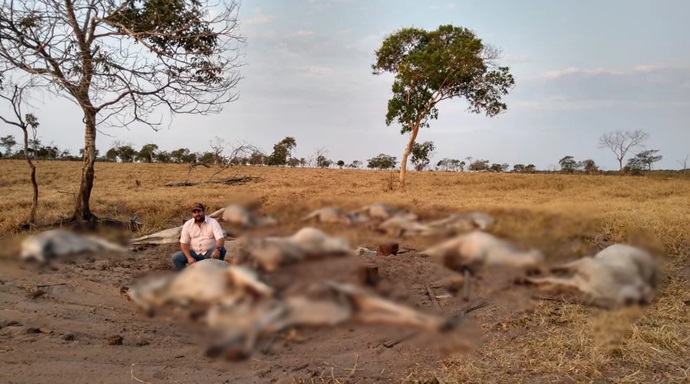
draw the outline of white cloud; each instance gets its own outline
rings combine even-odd
[[[298,30],[296,33],[297,36],[308,37],[306,36],[311,36],[314,34],[313,31],[309,30]]]
[[[256,8],[254,12],[254,16],[244,21],[243,24],[248,25],[256,25],[267,24],[272,22],[276,19],[275,16],[269,15],[264,14],[261,8]]]
[[[511,96],[517,98],[515,104],[527,108],[566,110],[582,110],[586,109],[623,107],[636,108],[653,108],[663,106],[675,107],[686,106],[690,103],[690,67],[679,67],[656,65],[640,65],[623,69],[593,68],[586,69],[571,67],[547,72],[533,80],[519,81]]]
[[[300,72],[305,73],[311,75],[323,75],[331,73],[334,71],[332,68],[320,66],[303,66],[298,69]]]

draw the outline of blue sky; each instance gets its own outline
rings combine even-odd
[[[447,157],[463,159],[468,156],[500,163],[532,163],[542,170],[555,165],[562,156],[571,155],[580,160],[591,158],[606,169],[618,169],[614,154],[597,146],[599,136],[608,131],[642,129],[651,135],[646,148],[660,149],[664,158],[655,168],[680,168],[678,161],[690,153],[690,27],[685,20],[690,11],[690,1],[592,0],[475,0],[471,1],[315,0],[243,0],[240,12],[240,31],[247,39],[239,100],[227,105],[218,116],[176,116],[170,127],[156,132],[146,127],[104,129],[96,144],[103,152],[116,140],[132,143],[137,147],[153,141],[166,150],[187,147],[194,151],[208,151],[210,140],[216,135],[230,142],[248,141],[270,152],[272,145],[288,135],[297,138],[296,157],[309,157],[318,148],[324,148],[332,160],[363,160],[383,152],[400,158],[408,137],[400,134],[398,125],[385,126],[386,103],[390,95],[391,76],[372,76],[370,66],[385,35],[409,26],[431,29],[447,23],[469,27],[487,42],[500,48],[517,84],[506,100],[509,110],[495,119],[467,113],[464,100],[445,101],[439,105],[440,114],[429,129],[421,130],[418,141],[433,140],[437,146],[432,162]],[[42,140],[76,152],[84,143],[79,110],[66,100],[52,100],[44,105],[37,105]],[[11,127],[0,126],[0,137],[11,133],[20,136]]]

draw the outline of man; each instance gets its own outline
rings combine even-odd
[[[205,208],[203,204],[199,203],[194,203],[191,207],[193,218],[184,223],[181,233],[180,240],[181,251],[175,253],[172,257],[172,261],[174,266],[178,271],[193,263],[204,259],[213,258],[224,260],[226,252],[224,245],[224,233],[218,221],[210,217],[205,216]]]

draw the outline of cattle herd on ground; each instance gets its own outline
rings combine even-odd
[[[210,259],[194,263],[177,273],[144,278],[122,289],[123,294],[149,317],[164,309],[173,309],[206,324],[208,328],[222,332],[224,336],[206,349],[208,356],[223,356],[228,359],[241,359],[251,355],[259,338],[291,327],[330,326],[350,322],[395,324],[414,327],[423,332],[448,332],[458,325],[457,317],[425,313],[379,296],[364,284],[345,283],[327,279],[314,282],[307,293],[279,291],[261,278],[260,272],[275,271],[286,266],[334,257],[355,257],[360,254],[377,255],[377,251],[352,244],[343,237],[332,236],[308,224],[313,221],[359,227],[393,236],[441,236],[442,240],[418,253],[462,275],[466,284],[471,276],[490,266],[499,266],[517,271],[522,277],[513,282],[560,288],[573,288],[580,293],[582,303],[610,309],[633,304],[647,305],[653,301],[658,281],[658,266],[651,254],[640,248],[625,244],[610,245],[596,254],[558,265],[549,265],[540,250],[523,248],[490,232],[496,218],[481,212],[453,213],[442,219],[425,222],[417,213],[383,203],[373,203],[353,211],[332,207],[321,208],[302,216],[303,227],[289,236],[242,236],[227,239],[228,256],[225,261]],[[53,259],[86,252],[128,252],[140,246],[178,243],[182,225],[130,240],[128,246],[115,244],[93,235],[81,235],[68,230],[54,229],[27,237],[21,244],[21,260],[46,263]],[[220,221],[247,228],[276,226],[279,221],[269,215],[262,215],[239,204],[231,204],[208,215]]]

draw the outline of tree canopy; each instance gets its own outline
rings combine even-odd
[[[401,125],[401,134],[410,133],[410,139],[402,157],[401,164],[400,182],[404,185],[407,160],[420,127],[430,127],[430,121],[439,117],[438,103],[444,100],[463,97],[468,103],[468,111],[474,113],[484,113],[490,117],[497,115],[508,108],[502,99],[516,83],[508,67],[496,65],[495,61],[500,55],[497,49],[487,45],[469,29],[451,25],[441,25],[435,30],[428,31],[420,28],[403,28],[387,36],[380,47],[375,52],[376,59],[372,67],[374,76],[388,72],[396,74],[392,87],[393,96],[389,101],[385,122],[389,127],[394,121]]]

